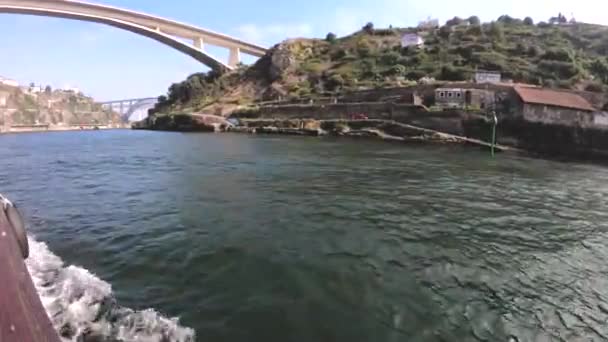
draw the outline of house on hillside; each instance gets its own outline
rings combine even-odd
[[[415,33],[406,33],[402,36],[401,41],[401,45],[403,48],[412,47],[422,47],[424,44],[424,40],[419,34]]]
[[[571,126],[588,126],[594,124],[594,113],[596,110],[586,99],[579,95],[571,92],[539,88],[515,86],[514,90],[521,101],[519,111],[524,120],[534,122],[549,124],[557,124]]]
[[[490,83],[494,84],[501,83],[502,79],[502,77],[501,73],[497,71],[477,70],[475,73],[475,83],[481,84],[484,83]]]
[[[472,109],[494,110],[496,102],[495,99],[495,93],[493,90],[469,88],[437,88],[435,91],[435,101],[436,105],[443,108]]]

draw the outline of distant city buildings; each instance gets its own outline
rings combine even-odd
[[[402,48],[412,47],[412,46],[416,47],[420,47],[424,45],[424,39],[419,35],[415,33],[407,33],[402,36],[401,43]]]

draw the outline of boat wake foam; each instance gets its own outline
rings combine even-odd
[[[191,342],[195,340],[194,330],[179,325],[178,318],[167,318],[152,309],[138,311],[119,306],[112,294],[111,285],[92,274],[84,268],[73,266],[65,266],[62,260],[50,251],[46,244],[35,240],[29,237],[30,255],[26,262],[38,293],[49,317],[64,341],[91,341],[176,342]]]

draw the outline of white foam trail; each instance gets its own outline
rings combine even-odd
[[[65,342],[96,341],[155,342],[193,342],[195,338],[193,329],[180,326],[177,318],[167,318],[152,309],[138,311],[118,306],[112,295],[111,285],[92,274],[84,268],[73,266],[65,266],[62,260],[50,251],[46,244],[28,237],[30,249],[30,255],[26,263],[42,302],[54,326]]]

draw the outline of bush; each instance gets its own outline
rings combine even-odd
[[[540,54],[540,50],[537,46],[533,45],[531,46],[529,46],[527,51],[527,55],[531,57],[535,57],[539,55]]]
[[[480,53],[474,53],[473,58],[471,58],[472,63],[477,65],[479,68],[491,70],[504,71],[509,69],[506,57],[500,53],[494,52],[482,52]]]
[[[402,65],[398,64],[391,67],[390,72],[391,75],[400,76],[404,75],[406,71],[406,67]]]
[[[337,41],[337,35],[331,32],[326,35],[326,41],[331,43],[335,43],[336,39]]]
[[[532,26],[534,25],[534,22],[532,18],[530,17],[526,17],[523,22],[525,25]]]
[[[373,34],[374,32],[374,24],[372,22],[368,22],[367,24],[362,27],[362,29],[365,33],[369,34]]]
[[[604,88],[605,88],[603,84],[596,82],[586,84],[585,91],[594,92],[604,92]]]
[[[333,51],[330,55],[330,59],[333,61],[336,61],[344,59],[347,55],[347,51],[343,49]]]
[[[360,57],[365,58],[371,56],[372,47],[368,40],[364,39],[361,39],[357,44],[357,52]]]
[[[456,26],[461,24],[465,21],[463,19],[456,16],[457,17],[455,17],[451,19],[446,22],[446,26]]]
[[[469,27],[466,32],[466,34],[470,36],[474,36],[478,37],[482,35],[483,34],[482,27],[479,25],[475,25],[470,27]]]
[[[468,22],[472,25],[478,26],[482,23],[481,22],[478,16],[471,16],[470,18],[469,16]]]
[[[387,65],[392,65],[397,64],[401,56],[399,53],[391,51],[384,54],[380,56],[380,60],[382,64]]]
[[[326,83],[326,86],[328,90],[332,91],[342,87],[345,83],[345,81],[341,74],[334,74],[329,77],[329,78]]]
[[[562,48],[559,48],[555,49],[551,49],[546,51],[542,56],[543,59],[559,61],[566,62],[572,62],[573,58],[571,53],[568,49]]]
[[[580,72],[576,65],[570,62],[557,61],[553,60],[544,60],[539,63],[539,68],[546,74],[556,79],[569,79],[575,76]]]
[[[504,30],[501,24],[499,23],[494,22],[492,23],[491,23],[489,28],[488,33],[493,39],[495,41],[500,41],[504,40]]]
[[[470,72],[463,68],[457,68],[450,66],[444,66],[441,70],[438,78],[442,80],[453,81],[462,81],[470,79]]]
[[[446,25],[444,26],[442,26],[439,30],[439,37],[440,37],[445,40],[449,39],[450,36],[452,32],[452,28],[450,26]]]
[[[418,80],[426,76],[428,74],[422,70],[411,70],[406,73],[406,77],[411,80]]]

